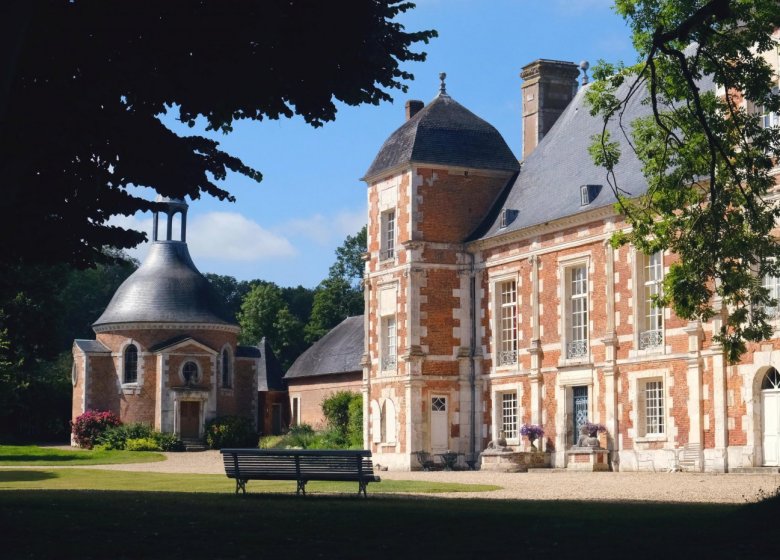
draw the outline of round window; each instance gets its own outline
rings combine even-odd
[[[182,372],[182,376],[185,384],[190,385],[199,381],[199,369],[196,362],[192,361],[188,361],[183,365]]]

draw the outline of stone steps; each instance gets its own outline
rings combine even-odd
[[[186,452],[196,452],[205,451],[208,449],[201,439],[182,439]]]
[[[757,474],[761,475],[774,474],[780,474],[780,467],[774,466],[764,466],[760,467],[740,467],[730,468],[729,471],[730,473],[739,474]]]

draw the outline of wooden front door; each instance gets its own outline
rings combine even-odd
[[[198,438],[200,429],[200,403],[196,401],[182,401],[180,404],[180,438]]]

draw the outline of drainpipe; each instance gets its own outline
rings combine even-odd
[[[476,403],[476,374],[475,369],[476,343],[477,329],[476,324],[477,316],[475,261],[474,253],[467,253],[470,261],[469,279],[470,291],[470,331],[469,364],[469,379],[471,395],[471,410],[472,416],[470,424],[470,441],[469,445],[471,458],[472,461],[476,461],[477,456],[476,447],[476,422],[477,418]]]

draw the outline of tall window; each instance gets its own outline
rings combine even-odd
[[[387,370],[396,368],[397,360],[397,343],[396,320],[395,316],[382,317],[382,356],[381,360],[382,364],[382,369]]]
[[[383,213],[381,218],[381,259],[392,259],[395,255],[395,211],[391,210]]]
[[[500,297],[499,306],[500,304],[499,317],[500,324],[499,329],[500,339],[499,348],[498,365],[516,364],[517,360],[517,321],[516,304],[517,300],[516,283],[513,279],[512,281],[503,282],[499,285]]]
[[[588,290],[587,267],[583,265],[567,269],[568,290],[568,320],[566,358],[579,358],[587,356],[588,350]]]
[[[775,305],[765,307],[765,312],[770,320],[774,320],[780,318],[780,310],[777,305],[780,305],[780,278],[778,277],[768,275],[763,277],[763,287],[769,291],[769,297],[775,300]]]
[[[504,433],[504,437],[509,439],[518,438],[517,393],[515,392],[501,394],[502,412],[502,429]]]
[[[222,352],[222,387],[227,388],[232,387],[231,371],[230,354],[227,348],[224,348]]]
[[[123,376],[124,378],[123,383],[137,383],[138,373],[138,351],[136,345],[131,344],[124,350],[124,369]]]
[[[291,425],[296,426],[300,424],[300,397],[292,397],[291,402]]]
[[[665,433],[664,418],[664,406],[663,383],[659,380],[647,381],[644,386],[645,408],[645,435],[660,435]]]
[[[663,253],[659,251],[649,255],[641,255],[643,290],[642,296],[643,306],[640,319],[639,349],[647,349],[660,347],[663,343],[663,309],[655,304],[654,298],[660,294],[663,277]]]

